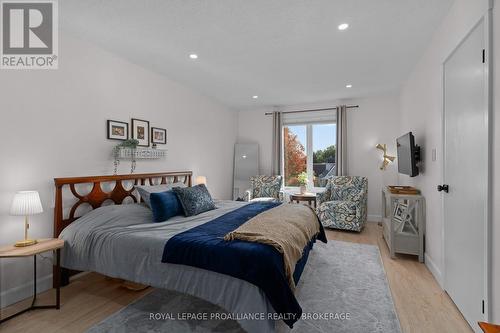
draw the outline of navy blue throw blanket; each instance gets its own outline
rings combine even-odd
[[[301,316],[302,310],[288,284],[284,269],[284,262],[283,255],[272,246],[260,243],[237,240],[229,241],[224,241],[223,237],[253,217],[280,204],[281,203],[259,202],[246,205],[206,223],[176,235],[166,242],[163,254],[162,262],[187,265],[209,270],[228,275],[247,281],[259,287],[266,295],[275,310],[290,328]],[[313,238],[305,249],[302,257],[296,265],[293,277],[297,284],[315,240]],[[328,241],[320,222],[320,232],[317,238],[325,243]]]

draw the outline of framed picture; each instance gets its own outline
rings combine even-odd
[[[408,207],[408,203],[403,201],[397,201],[399,202],[395,205],[393,215],[395,220],[399,222],[401,222],[406,218]]]
[[[125,122],[111,120],[107,120],[107,139],[116,140],[127,140],[128,138],[129,124]]]
[[[135,139],[139,141],[139,142],[138,146],[147,147],[149,147],[150,143],[149,136],[149,121],[138,119],[132,118],[132,139]]]
[[[166,144],[167,142],[167,133],[166,129],[165,129],[153,127],[151,129],[151,139],[152,143],[157,144]]]

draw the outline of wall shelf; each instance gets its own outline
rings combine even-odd
[[[166,157],[167,150],[163,149],[141,148],[132,149],[130,148],[119,148],[118,154],[118,158],[125,159],[158,159]]]

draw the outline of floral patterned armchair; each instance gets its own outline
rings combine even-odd
[[[337,176],[329,179],[325,191],[317,194],[317,207],[316,211],[319,219],[324,227],[357,231],[361,231],[365,224],[367,219],[367,204],[368,182],[367,177],[351,176]]]
[[[282,176],[255,176],[250,178],[251,189],[245,191],[244,200],[247,201],[283,201],[283,194],[281,191],[282,180]]]

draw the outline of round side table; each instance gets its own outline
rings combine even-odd
[[[290,194],[290,203],[297,202],[295,203],[306,202],[311,206],[312,204],[315,209],[316,207],[316,194],[312,193],[306,193],[302,194],[298,193],[296,194]]]

